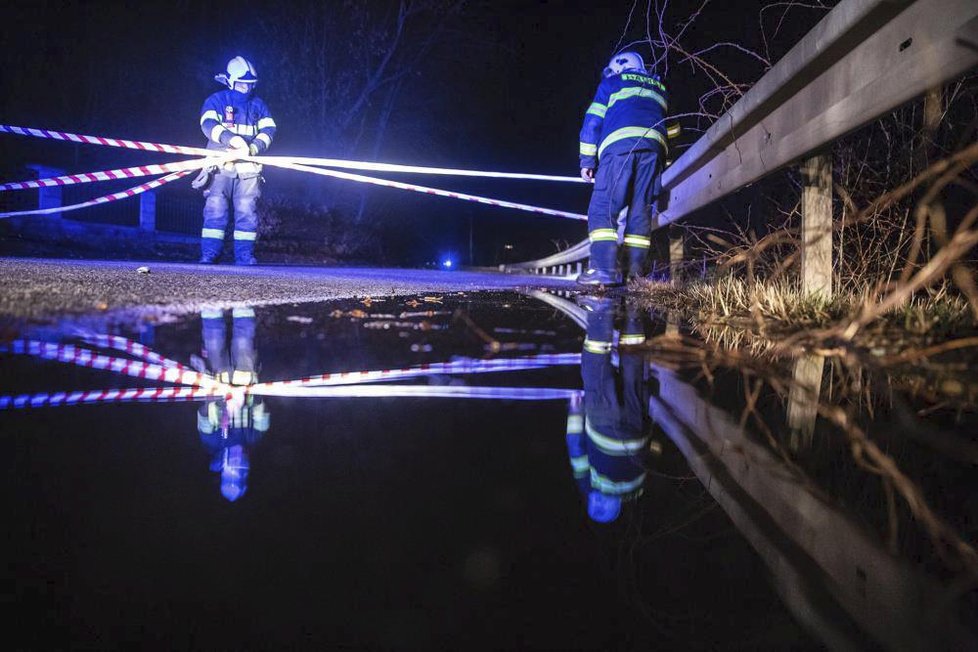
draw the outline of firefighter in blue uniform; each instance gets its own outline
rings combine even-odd
[[[269,416],[260,397],[249,395],[208,401],[198,410],[197,421],[201,441],[211,454],[210,470],[220,474],[222,495],[232,503],[246,493],[250,464],[250,450],[262,437],[269,427]],[[257,356],[254,344],[255,330],[255,314],[252,308],[235,308],[232,312],[232,331],[229,347],[224,310],[203,310],[201,314],[203,347],[208,363],[197,362],[194,366],[208,368],[220,381],[234,385],[248,385],[257,382]]]
[[[641,353],[619,352],[617,368],[613,362],[614,315],[614,301],[607,297],[590,297],[585,300],[585,308],[589,310],[587,332],[582,355],[583,400],[571,400],[567,425],[567,443],[572,471],[580,491],[586,499],[588,516],[595,522],[607,523],[618,519],[623,505],[641,497],[645,476],[651,424],[648,414],[649,387],[645,374],[645,359]],[[619,346],[641,344],[646,340],[640,311],[628,306],[624,324],[618,339]]]
[[[193,187],[204,189],[205,200],[200,263],[213,265],[220,256],[229,215],[229,203],[234,209],[234,257],[236,265],[255,265],[254,250],[258,226],[257,203],[261,193],[261,165],[248,161],[226,162],[219,168],[204,169],[194,182]],[[200,126],[208,140],[207,149],[236,152],[242,156],[263,154],[271,144],[276,130],[276,124],[264,102],[253,94],[258,78],[253,65],[242,57],[238,56],[229,61],[226,72],[215,76],[215,80],[227,86],[225,90],[215,93],[206,99],[201,109]]]
[[[631,51],[614,56],[605,70],[605,75],[585,116],[580,135],[580,165],[582,178],[595,183],[588,211],[588,225],[590,245],[590,266],[578,279],[578,283],[587,286],[613,286],[622,284],[622,276],[617,266],[618,243],[618,214],[627,206],[624,234],[628,276],[641,276],[651,243],[651,209],[667,144],[667,129],[665,125],[668,98],[665,86],[657,76],[647,73],[641,56]]]

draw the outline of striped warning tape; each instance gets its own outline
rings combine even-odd
[[[131,197],[159,187],[189,174],[194,170],[186,170],[177,172],[143,184],[121,191],[109,194],[76,204],[58,207],[0,213],[0,218],[34,215],[56,214],[63,213]]]
[[[438,175],[464,176],[490,178],[501,178],[519,180],[535,180],[578,183],[588,183],[578,176],[543,175],[537,174],[489,171],[368,162],[329,158],[307,157],[269,157],[248,157],[247,160],[271,164],[275,161],[282,160],[298,164],[373,171],[414,173]],[[0,125],[0,132],[33,137],[158,152],[209,156],[213,156],[216,151],[200,148],[90,136],[58,131],[5,125]]]
[[[0,191],[23,190],[47,187],[56,187],[88,183],[150,176],[185,170],[197,170],[205,165],[214,164],[215,158],[195,159],[173,163],[138,166],[93,172],[72,174],[35,180],[5,183],[0,185]]]
[[[31,137],[60,140],[69,142],[90,144],[164,153],[211,156],[214,152],[203,148],[189,147],[93,136],[83,135],[60,131],[21,127],[8,125],[0,125],[0,133],[8,133]]]
[[[242,157],[237,159],[257,162],[272,166],[352,181],[393,188],[539,214],[587,221],[587,215],[463,193],[332,170],[296,163],[292,157]],[[64,132],[0,125],[0,132],[43,138],[160,152],[213,155],[215,151],[203,149],[82,135]],[[498,178],[540,179],[560,181],[579,181],[578,177],[562,177],[513,173],[490,172],[382,164],[303,157],[299,159],[308,162],[337,164],[362,169],[385,169],[392,171],[491,177]],[[62,213],[133,196],[164,184],[190,173],[188,169],[118,193],[73,205],[63,207],[0,213],[0,218],[19,216]],[[66,175],[80,179],[100,173],[87,173],[80,175]],[[207,162],[198,162],[196,168],[204,167]],[[224,159],[231,159],[230,155],[224,153]],[[86,181],[77,180],[72,183],[81,183]]]
[[[137,401],[193,401],[226,396],[227,392],[223,389],[192,387],[160,387],[158,388],[136,388],[27,394],[12,396],[0,396],[0,409],[18,409],[104,403],[119,403]]]
[[[269,165],[331,177],[438,196],[479,203],[498,207],[509,208],[534,213],[579,220],[587,220],[587,215],[558,210],[461,193],[401,182],[381,179],[373,177],[291,163],[284,161],[271,162],[271,156],[263,160]]]

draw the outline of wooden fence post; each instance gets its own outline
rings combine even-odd
[[[802,194],[802,216],[801,289],[804,294],[820,294],[828,300],[832,295],[832,247],[833,243],[832,228],[832,162],[830,154],[815,154],[803,162],[800,167],[803,185]]]

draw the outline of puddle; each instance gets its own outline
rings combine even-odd
[[[5,344],[0,381],[4,499],[8,519],[6,583],[13,597],[10,616],[25,647],[80,647],[150,640],[171,647],[282,647],[635,649],[815,649],[844,647],[975,649],[976,595],[963,548],[978,538],[970,417],[930,412],[922,435],[887,401],[857,399],[831,361],[803,360],[785,368],[794,385],[747,374],[749,365],[714,365],[672,345],[676,328],[611,299],[586,301],[536,292],[439,295],[208,311],[171,323],[106,333],[38,327]],[[858,406],[861,423],[883,457],[864,451],[809,399],[815,377],[837,407]],[[908,498],[924,498],[928,512],[908,508]]]

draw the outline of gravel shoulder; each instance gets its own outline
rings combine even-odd
[[[0,258],[0,319],[8,323],[53,323],[67,318],[116,322],[135,320],[164,321],[169,317],[196,311],[203,307],[228,307],[310,302],[347,298],[513,289],[526,287],[568,289],[574,286],[572,281],[477,271],[444,272],[435,270],[272,266],[241,267],[149,262],[92,261]],[[148,267],[148,274],[136,271],[141,267]]]

